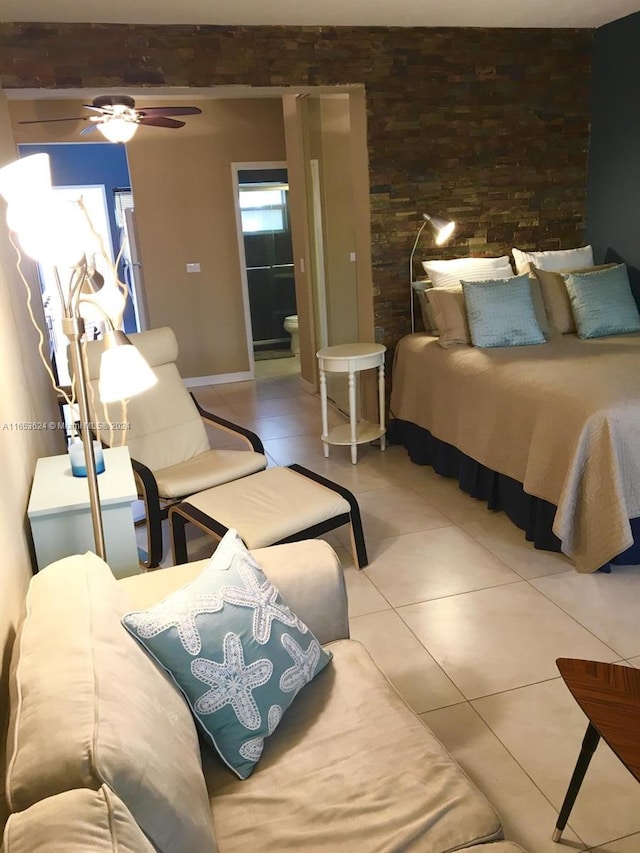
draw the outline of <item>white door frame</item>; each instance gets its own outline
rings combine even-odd
[[[286,161],[261,161],[257,162],[231,162],[236,226],[236,231],[238,243],[243,304],[245,321],[245,329],[247,350],[249,359],[249,366],[251,378],[255,378],[255,365],[249,295],[246,257],[242,227],[241,213],[239,201],[239,171],[252,170],[286,169],[287,165]]]
[[[139,246],[135,208],[124,208],[125,229],[128,242],[129,255],[128,259],[131,267],[132,300],[136,319],[138,332],[146,331],[149,327],[148,320],[148,312],[144,282],[144,276]]]
[[[317,312],[318,330],[317,329],[319,347],[324,348],[328,346],[328,322],[324,254],[323,219],[319,164],[318,159],[311,159],[310,164],[312,199],[315,258],[315,307]]]

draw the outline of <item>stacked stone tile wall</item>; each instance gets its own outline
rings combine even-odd
[[[374,306],[376,338],[391,348],[409,330],[408,259],[422,212],[448,212],[460,223],[456,239],[444,249],[435,249],[424,232],[420,258],[508,254],[512,247],[547,249],[568,248],[583,245],[589,120],[589,79],[593,34],[591,30],[440,28],[247,27],[54,24],[18,24],[0,23],[0,83],[3,88],[50,88],[152,86],[304,86],[365,84],[367,98]]]

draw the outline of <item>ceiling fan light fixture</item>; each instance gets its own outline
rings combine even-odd
[[[95,98],[91,104],[83,104],[84,108],[90,110],[94,115],[20,121],[19,124],[37,124],[50,122],[85,121],[90,122],[79,134],[83,136],[98,129],[107,140],[114,143],[126,143],[133,137],[139,125],[152,126],[173,129],[178,129],[184,126],[186,122],[177,120],[176,116],[196,115],[203,113],[200,108],[192,105],[184,106],[153,106],[136,109],[134,99],[126,95],[102,95]],[[10,190],[13,175],[9,174],[2,183]],[[0,191],[4,196],[3,187],[0,184]]]
[[[119,116],[106,118],[97,124],[98,129],[107,140],[114,143],[125,143],[131,140],[136,132],[138,125],[137,121]]]

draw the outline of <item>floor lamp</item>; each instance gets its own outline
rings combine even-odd
[[[84,307],[89,306],[103,321],[107,329],[100,369],[99,394],[103,403],[123,400],[142,392],[157,382],[157,378],[140,353],[116,326],[120,322],[125,299],[119,300],[118,317],[109,314],[109,305],[113,309],[114,300],[102,275],[96,273],[93,261],[96,250],[95,231],[81,202],[71,203],[57,200],[52,189],[49,158],[48,154],[37,154],[15,161],[0,169],[0,193],[7,203],[7,223],[11,232],[16,235],[23,251],[34,260],[53,268],[63,315],[63,331],[69,341],[72,383],[77,398],[96,554],[106,561],[106,553],[87,393],[87,383],[82,350],[82,339],[85,332]]]
[[[436,245],[442,245],[450,238],[454,231],[456,226],[455,222],[446,218],[434,216],[424,213],[422,215],[423,221],[418,231],[410,256],[410,302],[411,324],[411,332],[415,332],[415,320],[414,297],[413,287],[414,283],[414,257],[422,231],[429,224],[435,236],[435,241]]]

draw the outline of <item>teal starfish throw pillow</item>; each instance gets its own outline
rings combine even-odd
[[[196,719],[226,764],[242,779],[249,776],[261,756],[265,738],[272,734],[299,691],[325,667],[331,658],[312,633],[292,612],[245,547],[235,530],[228,530],[202,573],[192,582],[146,610],[126,614],[122,621],[127,630],[170,675],[185,696]]]

